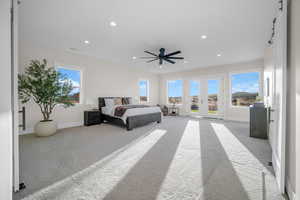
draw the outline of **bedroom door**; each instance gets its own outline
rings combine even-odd
[[[286,107],[287,79],[286,81],[287,73],[287,1],[285,0],[279,3],[279,11],[276,19],[275,26],[275,34],[273,39],[273,43],[271,47],[272,51],[273,68],[272,72],[273,76],[270,78],[273,78],[273,90],[271,93],[272,99],[270,111],[270,141],[272,148],[272,161],[276,177],[277,182],[282,193],[285,193],[285,155],[286,133]]]

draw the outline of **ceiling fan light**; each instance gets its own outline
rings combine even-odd
[[[110,24],[111,27],[116,27],[117,25],[118,24],[114,21],[111,21]]]

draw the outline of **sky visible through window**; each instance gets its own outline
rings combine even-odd
[[[67,79],[71,80],[73,86],[73,90],[72,90],[71,94],[75,94],[80,92],[80,71],[76,70],[67,69],[63,68],[58,68],[58,72],[59,72],[65,76],[67,77]]]
[[[249,73],[235,74],[231,76],[232,89],[232,93],[243,92],[254,93],[258,93],[259,91],[259,72],[251,72]]]
[[[258,93],[259,91],[259,72],[251,72],[249,73],[235,74],[231,76],[232,86],[232,92],[234,93],[239,92]],[[173,81],[168,81],[168,85],[169,97],[178,97],[182,96],[183,81],[181,80],[177,80]],[[208,93],[209,95],[213,94],[217,94],[219,90],[219,80],[208,80]],[[190,81],[190,96],[198,96],[200,93],[200,82],[198,81],[192,81],[194,80]]]
[[[190,96],[198,96],[200,93],[200,82],[198,81],[192,81],[194,80],[190,81]]]
[[[217,94],[218,94],[219,90],[219,80],[208,80],[208,95]]]
[[[219,89],[219,80],[208,80],[208,94],[217,94]],[[190,81],[190,96],[198,96],[200,93],[200,82],[196,81]]]
[[[148,88],[146,87],[148,87],[147,84],[148,82],[145,80],[141,81],[139,83],[139,90],[140,96],[148,96],[147,93]]]
[[[182,97],[183,95],[182,96],[183,88],[183,81],[181,80],[174,80],[172,81],[168,81],[168,97]]]

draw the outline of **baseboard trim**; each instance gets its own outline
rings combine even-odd
[[[21,130],[19,133],[19,135],[26,135],[34,133],[34,128],[32,127],[28,128],[25,129],[27,130]]]
[[[288,178],[286,181],[286,191],[289,198],[289,200],[296,200],[296,195]]]
[[[229,121],[238,122],[242,122],[249,123],[249,120],[246,120],[234,118],[228,117],[224,117],[224,120]]]
[[[58,123],[58,129],[72,128],[73,127],[83,126],[83,122],[69,122],[67,123]],[[23,130],[19,132],[19,135],[23,135],[32,134],[34,133],[34,128],[32,127],[27,128],[24,132]]]

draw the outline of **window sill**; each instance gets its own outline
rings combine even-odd
[[[87,104],[79,103],[74,103],[74,106],[70,106],[72,107],[83,106]],[[65,107],[64,106],[63,104],[57,104],[57,106],[61,107]]]
[[[175,104],[175,108],[176,107],[182,107],[184,105],[182,104]],[[167,104],[169,103],[165,104],[169,107],[173,107],[174,105],[172,104]]]
[[[249,109],[250,106],[237,106],[231,105],[230,108],[235,109]]]
[[[149,104],[151,102],[148,101],[146,102],[138,102],[141,104]]]

